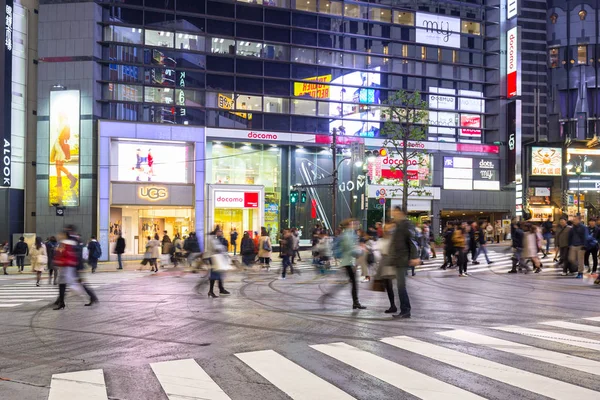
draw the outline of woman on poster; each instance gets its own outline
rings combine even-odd
[[[74,188],[77,182],[77,178],[65,167],[65,163],[68,163],[71,159],[71,151],[69,142],[71,137],[71,129],[66,116],[62,113],[59,117],[58,137],[52,147],[50,157],[51,162],[55,163],[56,173],[56,187],[62,188],[62,174],[64,173],[70,181],[70,189]]]

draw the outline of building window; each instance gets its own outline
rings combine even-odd
[[[437,53],[438,61],[441,62],[442,60],[442,49],[440,48],[437,49]]]
[[[262,111],[262,96],[257,96],[243,95],[239,94],[241,95],[237,95],[236,102],[236,109],[246,111],[246,110],[257,111]]]
[[[104,94],[103,96],[104,100],[131,101],[129,102],[142,102],[143,98],[143,87],[137,85],[117,84],[109,83],[104,86]]]
[[[389,9],[385,9],[373,7],[369,7],[369,19],[371,20],[390,23],[392,16],[392,11]]]
[[[236,46],[235,45],[235,41],[233,40],[221,38],[212,38],[211,43],[211,53],[224,54],[234,55]]]
[[[361,18],[361,15],[360,8],[358,5],[346,3],[344,9],[344,14],[346,17],[355,18]]]
[[[159,31],[145,29],[145,44],[152,46],[174,48],[174,43],[175,35],[173,32],[163,31]]]
[[[577,64],[587,64],[587,45],[579,45],[577,48]]]
[[[579,17],[581,21],[585,20],[586,16],[587,16],[587,12],[584,10],[582,10],[578,12]]]
[[[549,49],[549,67],[552,68],[557,68],[559,65],[559,49],[557,48],[553,48]]]
[[[293,6],[296,10],[309,11],[316,12],[317,10],[317,0],[294,0],[293,2]]]
[[[173,89],[167,88],[144,87],[144,102],[149,103],[174,104],[175,91]]]
[[[292,48],[291,60],[296,62],[314,64],[315,62],[315,50],[310,49],[298,48]]]
[[[394,10],[393,16],[393,22],[396,24],[414,26],[415,22],[414,18],[414,14],[415,13],[402,11]]]
[[[106,26],[104,29],[104,41],[110,41],[126,43],[142,44],[142,29],[138,28],[132,28],[116,26]]]
[[[466,34],[477,35],[481,35],[481,24],[477,22],[463,21],[462,23],[461,32]]]
[[[554,13],[550,16],[550,20],[552,24],[556,24],[558,17],[559,16],[555,13]]]
[[[205,51],[205,39],[204,37],[186,33],[178,33],[176,39],[176,49],[199,51]]]
[[[316,116],[316,101],[310,100],[300,100],[293,99],[291,102],[291,113],[297,115]]]
[[[319,3],[319,12],[322,13],[336,15],[342,16],[342,2],[338,1],[321,0]]]
[[[264,96],[264,111],[268,113],[281,113],[285,114],[289,113],[289,99],[285,98],[273,97]]]
[[[425,46],[421,46],[421,59],[424,60],[427,58],[426,48]]]
[[[452,50],[452,61],[453,63],[457,63],[458,61],[458,54],[457,50]]]

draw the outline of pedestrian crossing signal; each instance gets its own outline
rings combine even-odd
[[[307,193],[306,191],[302,191],[301,194],[301,198],[300,196],[301,203],[306,203],[307,201]]]
[[[292,190],[290,193],[290,203],[294,204],[298,202],[299,192],[296,190]]]

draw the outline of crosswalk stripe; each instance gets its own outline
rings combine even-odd
[[[77,372],[58,374],[52,375],[50,390],[48,400],[78,400],[82,399],[91,400],[108,400],[107,392],[102,369],[92,370]]]
[[[496,350],[509,353],[568,368],[595,375],[600,375],[600,362],[534,347],[488,336],[459,329],[451,331],[439,332],[437,334],[450,338],[460,340],[467,342],[492,348]]]
[[[355,398],[326,381],[294,363],[272,350],[250,352],[234,354],[245,363],[262,376],[281,390],[294,400],[312,400],[317,399],[340,400],[350,400]]]
[[[33,295],[23,294],[16,294],[4,295],[0,295],[0,299],[21,298],[33,298],[31,297],[38,298],[48,298],[57,297],[58,293],[53,293],[55,294],[38,294],[31,296]]]
[[[18,303],[16,304],[0,304],[0,308],[9,308],[18,306],[22,305],[22,303]]]
[[[425,342],[405,336],[386,338],[381,340],[391,345],[474,373],[517,387],[558,400],[570,400],[574,399],[583,400],[591,400],[598,399],[598,392],[519,369],[477,357],[461,352]]]
[[[600,327],[588,325],[574,323],[566,321],[546,321],[539,324],[561,328],[567,329],[587,332],[594,333],[600,333]]]
[[[167,396],[171,400],[195,399],[212,400],[230,400],[230,398],[193,359],[180,360],[152,363],[150,365]]]
[[[600,341],[557,333],[535,329],[518,327],[519,326],[506,326],[502,327],[492,327],[495,329],[511,333],[518,334],[555,342],[588,349],[592,349],[600,351]]]
[[[40,299],[33,299],[29,298],[25,299],[21,298],[22,299],[0,299],[0,304],[8,303],[23,302],[34,302],[42,300]]]
[[[344,343],[331,343],[333,344],[314,345],[310,347],[331,357],[379,379],[399,389],[425,400],[441,400],[450,398],[471,399],[483,399],[482,397],[398,364],[383,358]]]
[[[586,320],[598,322],[600,322],[600,317],[590,317],[586,318],[583,318]]]

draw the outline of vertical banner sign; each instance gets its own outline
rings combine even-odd
[[[13,0],[0,1],[0,5],[4,5],[5,19],[5,28],[0,35],[3,35],[4,52],[0,52],[0,65],[2,81],[0,83],[0,100],[2,103],[0,107],[0,129],[2,129],[1,139],[2,141],[2,162],[0,166],[0,187],[11,187],[11,165],[12,159],[11,154],[12,150],[11,145],[12,138],[11,133],[11,119],[12,87],[12,58],[13,40],[12,36],[13,32]]]
[[[69,207],[79,206],[79,197],[80,145],[80,94],[79,90],[50,91],[50,123],[49,198],[50,205],[58,205]]]
[[[507,0],[507,12],[506,19],[509,20],[514,17],[517,16],[519,9],[518,0]]]
[[[520,72],[520,57],[519,52],[520,43],[518,27],[514,27],[507,32],[507,98],[512,98],[521,95],[520,78],[519,74]]]

